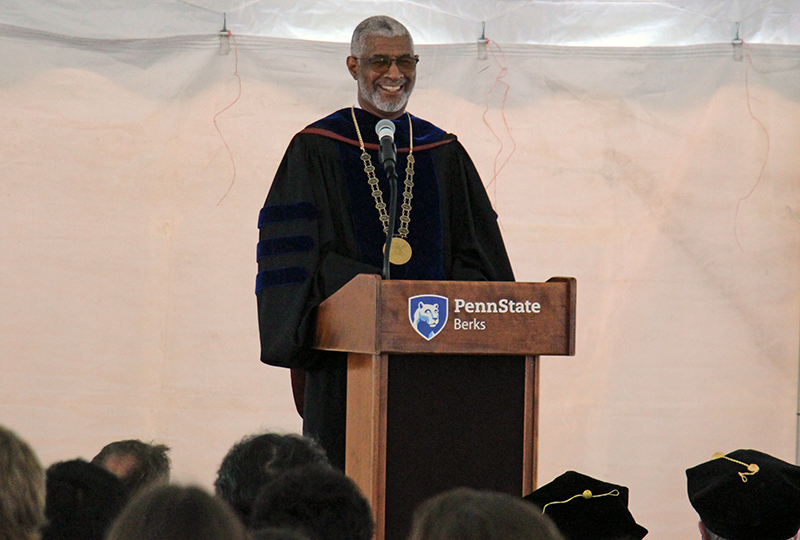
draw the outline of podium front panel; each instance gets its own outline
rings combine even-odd
[[[523,487],[525,404],[525,356],[449,355],[389,355],[385,471],[385,540],[404,540],[408,534],[413,510],[421,502],[429,497],[455,487],[463,486],[499,491],[521,496]]]

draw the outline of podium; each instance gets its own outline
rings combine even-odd
[[[383,280],[377,275],[359,274],[319,306],[314,348],[348,352],[346,452],[346,474],[357,483],[373,508],[376,524],[376,540],[403,540],[408,535],[413,508],[429,497],[457,486],[500,491],[522,496],[532,491],[536,485],[539,355],[574,355],[576,287],[575,278],[553,278],[543,283]]]

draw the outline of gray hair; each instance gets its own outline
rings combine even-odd
[[[354,30],[351,41],[350,55],[357,58],[364,52],[367,38],[372,36],[391,37],[396,37],[400,36],[408,38],[413,50],[413,39],[410,33],[406,27],[398,21],[390,17],[380,15],[367,18],[360,23]]]
[[[169,483],[171,467],[171,461],[168,455],[170,448],[163,444],[147,443],[137,439],[127,439],[108,443],[90,462],[112,472],[121,479],[129,495],[132,495],[152,483],[158,482]],[[114,458],[127,458],[131,460],[120,470],[114,470],[108,466]]]

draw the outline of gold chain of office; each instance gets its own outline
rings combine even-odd
[[[411,259],[412,249],[406,238],[409,232],[412,193],[413,189],[414,167],[415,159],[413,155],[413,130],[411,116],[407,113],[409,123],[409,150],[405,172],[403,199],[399,221],[398,234],[393,236],[390,252],[390,262],[398,266],[406,263]],[[354,107],[351,107],[351,113],[358,138],[361,151],[361,157],[368,180],[383,229],[385,234],[389,234],[388,229],[389,216],[387,212],[387,206],[383,199],[378,179],[375,175],[375,168],[372,163],[370,155],[366,152],[363,140],[354,111]]]

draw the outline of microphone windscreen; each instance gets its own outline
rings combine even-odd
[[[381,119],[377,124],[375,128],[376,132],[378,136],[379,140],[385,138],[383,137],[388,137],[393,140],[394,135],[395,131],[395,126],[391,120],[385,119]]]

